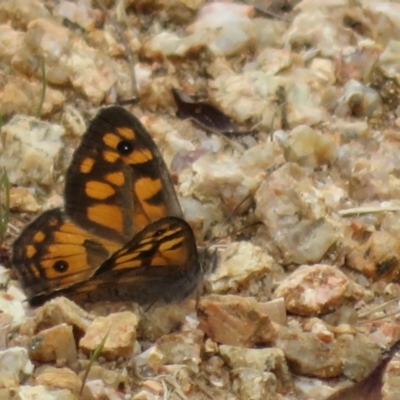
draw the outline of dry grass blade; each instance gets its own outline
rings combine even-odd
[[[8,178],[8,174],[5,170],[0,177],[0,244],[4,240],[7,230],[8,223],[10,214],[10,183]]]
[[[47,85],[46,78],[45,58],[43,57],[42,56],[41,63],[41,69],[42,89],[41,97],[36,114],[37,118],[40,118],[41,113],[45,97]]]

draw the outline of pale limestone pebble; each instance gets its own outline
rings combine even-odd
[[[160,337],[172,332],[185,321],[186,315],[195,311],[195,301],[189,300],[180,304],[170,304],[159,307],[152,307],[140,316],[138,331],[138,337],[153,342]]]
[[[91,365],[87,377],[87,381],[94,380],[100,380],[108,386],[113,388],[117,390],[123,387],[126,389],[129,387],[129,376],[126,368],[119,369],[113,370],[107,368],[99,365]],[[86,372],[86,368],[82,368],[80,374],[80,378],[83,379]],[[88,365],[90,362],[88,359]]]
[[[163,354],[159,347],[154,345],[150,347],[146,350],[137,355],[133,359],[133,364],[136,370],[143,376],[147,376],[153,374],[157,374],[163,364],[164,355]]]
[[[95,29],[87,33],[88,42],[92,45],[91,46],[97,49],[100,49],[109,56],[113,58],[118,57],[124,57],[125,55],[126,49],[122,43],[117,41],[110,32],[106,30]],[[135,64],[135,71],[137,71],[137,67]]]
[[[199,371],[199,366],[201,362],[201,353],[203,344],[204,334],[202,330],[197,329],[190,331],[172,333],[161,337],[156,341],[156,345],[160,350],[163,355],[162,362],[163,365],[173,364],[172,365],[178,364],[186,365],[191,370],[197,372]]]
[[[288,49],[265,48],[258,54],[257,58],[244,66],[243,71],[260,70],[270,75],[275,75],[282,71],[289,70],[291,67],[296,65],[303,66],[303,61],[296,53],[292,52]]]
[[[210,293],[236,293],[242,290],[250,289],[251,294],[256,296],[259,288],[252,283],[258,282],[262,284],[263,277],[267,276],[271,269],[274,261],[263,249],[248,242],[232,242],[222,253],[219,260],[217,269],[211,274],[205,277],[205,285]]]
[[[150,380],[145,380],[142,384],[142,388],[151,392],[156,395],[160,395],[164,392],[164,388],[161,382],[154,380],[152,380],[148,379]]]
[[[387,232],[381,231],[375,231],[363,242],[353,247],[346,256],[346,265],[359,271],[371,278],[384,278],[387,280],[394,280],[400,275],[400,241],[398,237]]]
[[[398,395],[399,391],[400,381],[399,383],[400,366],[400,362],[397,357],[394,357],[387,366],[385,371],[383,393],[385,399],[390,399],[395,400]]]
[[[243,201],[256,190],[265,177],[265,173],[263,170],[244,162],[242,166],[235,156],[224,153],[207,153],[194,162],[188,175],[183,174],[188,180],[180,186],[180,193],[186,197],[194,197],[204,203],[209,203],[213,206],[212,211],[214,217],[218,219],[222,217],[220,202],[224,203],[230,210],[234,210],[242,205]],[[214,168],[209,168],[211,164]],[[264,164],[271,164],[267,162]]]
[[[329,265],[319,264],[314,265],[303,265],[299,267],[278,286],[274,294],[277,297],[284,297],[287,311],[299,315],[308,316],[322,314],[336,309],[347,302],[361,299],[364,293],[364,289],[350,279],[337,268]]]
[[[54,183],[55,173],[54,166],[61,155],[63,145],[62,140],[64,133],[63,127],[36,119],[36,118],[19,115],[15,115],[8,123],[3,126],[1,130],[0,163],[8,172],[8,178],[12,184],[23,186],[35,185],[44,186],[50,186]]]
[[[196,130],[189,121],[180,121],[172,123],[173,122],[164,118],[160,118],[156,116],[146,117],[141,118],[141,121],[148,130],[159,148],[161,149],[164,160],[169,167],[173,159],[178,152],[183,150],[192,151],[196,150],[196,147],[193,142],[197,139]]]
[[[79,341],[79,346],[84,352],[88,353],[95,350],[107,334],[107,338],[102,349],[101,353],[107,360],[114,360],[120,357],[131,357],[136,337],[136,331],[138,323],[138,318],[134,313],[127,311],[113,314],[106,317],[96,317],[88,328],[85,334]]]
[[[34,369],[34,365],[30,362],[27,350],[21,347],[13,347],[6,350],[0,352],[0,388],[6,388],[18,386],[24,379],[32,374]]]
[[[81,308],[75,303],[64,297],[58,297],[47,302],[35,311],[34,321],[35,327],[35,333],[36,331],[63,324],[71,325],[79,334],[85,333],[94,318],[94,316]]]
[[[12,323],[11,325],[12,329],[15,329],[22,325],[27,319],[27,314],[21,299],[15,297],[7,293],[1,292],[0,295],[0,311],[5,314],[12,316]]]
[[[15,30],[8,24],[0,24],[0,62],[5,64],[9,64],[13,56],[18,50],[22,46],[24,34],[23,32]],[[1,10],[1,4],[0,7]]]
[[[101,400],[105,399],[110,400],[126,400],[124,394],[111,387],[106,386],[104,382],[100,380],[92,380],[85,383],[82,393],[80,397],[81,400]]]
[[[252,6],[241,5],[230,3],[216,3],[218,4],[205,5],[203,11],[200,12],[195,23],[188,27],[189,35],[181,38],[175,33],[164,31],[155,36],[148,41],[144,43],[142,50],[144,57],[154,59],[173,57],[185,57],[188,53],[195,54],[206,48],[215,56],[231,56],[249,51],[255,43],[255,31],[250,18],[239,10],[240,7],[247,10],[252,10]]]
[[[317,74],[319,78],[324,81],[328,84],[334,84],[336,81],[336,70],[334,62],[331,60],[317,57],[312,60],[310,64],[309,68]]]
[[[202,203],[196,199],[192,198],[178,198],[184,215],[184,219],[190,224],[193,231],[197,240],[202,240],[208,232],[215,219],[213,217],[211,208],[207,205]],[[199,245],[198,248],[199,251]]]
[[[340,172],[341,177],[346,180],[350,179],[354,167],[357,163],[360,158],[366,158],[367,156],[366,151],[363,145],[353,140],[349,142],[341,145],[338,150],[338,156],[336,164]]]
[[[253,368],[247,367],[249,368],[240,368],[233,370],[231,374],[232,384],[232,391],[237,394],[239,400],[240,399],[264,400],[270,398],[276,400],[283,400],[284,397],[276,393],[277,385],[277,379],[273,373],[259,371]]]
[[[258,303],[254,298],[229,295],[210,295],[201,297],[198,307],[198,317],[201,329],[206,333],[206,335],[216,342],[238,346],[250,347],[259,344],[271,342],[275,336],[275,329],[273,324],[262,303]]]
[[[338,211],[342,209],[344,202],[348,199],[348,195],[346,189],[338,186],[336,184],[327,182],[326,184],[324,183],[320,186],[318,188],[321,192],[328,207],[334,211]]]
[[[302,325],[305,331],[308,331],[315,334],[318,338],[324,342],[328,343],[333,341],[334,339],[335,341],[335,336],[333,332],[329,329],[326,323],[318,318],[308,318],[310,319],[306,319]]]
[[[345,26],[343,22],[346,11],[346,7],[336,7],[334,15],[331,10],[325,10],[319,7],[314,0],[314,8],[305,12],[298,13],[295,17],[284,35],[284,39],[285,45],[293,48],[300,49],[307,47],[311,47],[315,48],[319,51],[319,55],[327,58],[339,55],[342,48],[353,44],[356,39],[355,32]],[[296,8],[301,10],[304,9],[305,5],[303,0]]]
[[[339,356],[343,363],[342,372],[346,377],[356,381],[363,379],[373,368],[377,361],[380,359],[382,351],[380,345],[373,342],[363,334],[357,333],[355,334],[345,334],[338,336],[334,352]]]
[[[258,17],[253,19],[253,26],[255,33],[257,48],[261,49],[265,47],[278,48],[283,48],[283,37],[284,33],[289,25],[287,21],[282,20],[278,19],[275,20]]]
[[[269,175],[260,186],[255,194],[256,208],[256,215],[264,224],[274,242],[281,252],[284,263],[294,263],[301,264],[320,261],[325,254],[345,232],[342,220],[328,208],[322,192],[316,188],[304,169],[293,163],[288,163]]]
[[[77,351],[72,326],[68,325],[64,323],[41,331],[36,335],[32,337],[28,346],[30,359],[41,362],[55,362],[59,365],[66,364],[72,366],[77,360]]]
[[[240,157],[239,162],[245,173],[249,175],[256,175],[256,179],[266,178],[264,170],[272,169],[281,164],[285,161],[282,147],[277,142],[265,142],[263,143],[257,143],[246,150]]]
[[[126,86],[123,88],[118,82],[124,75],[123,70],[116,61],[88,46],[84,40],[78,37],[66,28],[44,19],[39,19],[30,23],[24,39],[24,45],[14,56],[12,62],[13,67],[27,75],[40,74],[40,56],[32,60],[31,54],[45,55],[46,80],[51,84],[64,85],[71,84],[74,89],[85,96],[94,104],[98,104],[115,88],[121,96],[127,95],[132,88]]]
[[[44,211],[60,207],[62,208],[64,205],[64,197],[58,194],[53,194],[45,200],[45,201],[42,205],[42,210]]]
[[[151,110],[164,109],[171,109],[176,107],[173,97],[172,92],[172,88],[180,86],[176,76],[172,75],[166,75],[168,76],[153,77],[149,80],[147,85],[143,86],[140,91],[140,97],[142,106]]]
[[[4,313],[0,313],[0,351],[8,349],[7,348],[8,342],[10,331],[11,333],[11,328],[13,320],[13,318],[10,314]]]
[[[152,76],[153,71],[152,70],[151,66],[145,63],[143,63],[137,62],[139,63],[135,63],[134,72],[135,72],[136,84],[138,92],[141,93],[151,82],[153,77]]]
[[[338,144],[334,137],[326,133],[322,133],[305,125],[300,125],[292,130],[287,140],[282,143],[287,161],[291,162],[295,162],[302,166],[306,166],[316,168],[324,164],[331,164],[337,159]]]
[[[318,94],[314,95],[312,88],[317,78],[315,73],[306,69],[296,68],[289,74],[284,76],[274,76],[261,71],[246,71],[240,74],[230,75],[219,75],[213,80],[209,82],[209,99],[222,111],[240,123],[249,122],[257,123],[259,129],[269,130],[279,128],[280,118],[277,118],[277,114],[280,110],[277,100],[277,93],[283,93],[287,115],[286,118],[290,128],[300,124],[313,125],[327,119],[326,111],[318,104],[320,100]],[[327,84],[321,81],[325,85]]]
[[[330,132],[338,132],[340,135],[340,140],[341,144],[348,143],[356,140],[365,139],[371,139],[371,131],[369,126],[366,121],[350,121],[343,119],[334,119],[327,123],[327,127]],[[340,147],[337,151],[340,152]]]
[[[231,370],[239,370],[243,368],[248,368],[260,372],[271,372],[277,379],[276,383],[279,391],[286,390],[291,387],[292,377],[287,364],[284,353],[279,348],[264,348],[250,349],[242,347],[238,347],[229,345],[220,345],[219,347],[220,355]]]
[[[335,111],[333,112],[339,117],[344,118],[349,116],[364,117],[376,117],[382,114],[383,110],[381,97],[377,91],[353,79],[344,84],[342,96],[338,99]]]
[[[39,385],[37,386],[22,386],[18,388],[16,395],[11,399],[16,400],[69,400],[76,400],[76,394],[73,393],[66,389],[58,390],[52,390],[44,386]]]
[[[9,20],[13,21],[13,26],[23,29],[25,29],[30,22],[36,19],[41,18],[45,18],[50,17],[50,13],[43,3],[39,0],[34,0],[27,2],[23,0],[4,0],[0,2],[0,23],[8,22]]]
[[[67,1],[63,0],[56,5],[53,10],[53,15],[58,16],[78,25],[86,30],[90,30],[94,28],[95,22],[94,16],[89,2],[83,0],[79,0],[75,2]]]
[[[132,400],[161,400],[161,396],[158,396],[151,392],[151,391],[142,389],[144,390],[141,390],[136,394],[132,397]]]
[[[400,60],[399,56],[400,46],[400,41],[396,40],[390,40],[387,45],[384,51],[380,55],[379,60],[377,66],[382,72],[385,77],[395,79],[398,84],[400,83]]]
[[[282,350],[293,374],[298,375],[305,375],[322,378],[327,378],[339,376],[343,370],[343,362],[338,352],[338,346],[336,341],[327,343],[319,339],[316,334],[308,332],[303,332],[298,328],[279,326],[276,339],[274,345]]]
[[[0,73],[1,82],[0,87],[0,105],[2,109],[3,116],[18,114],[23,114],[36,115],[39,111],[39,106],[41,105],[40,114],[42,116],[51,114],[60,109],[64,103],[66,99],[65,95],[61,91],[48,87],[46,88],[43,103],[41,104],[44,87],[42,82],[36,81],[30,81],[22,76],[17,77]]]
[[[9,198],[10,204],[10,210],[20,212],[36,213],[40,211],[41,207],[29,189],[25,187],[11,187],[10,190],[10,194]]]
[[[52,389],[66,389],[75,394],[76,395],[78,394],[82,384],[82,381],[75,372],[68,368],[58,368],[50,366],[39,367],[35,372],[35,383],[46,387]]]
[[[6,288],[7,285],[10,280],[10,270],[5,267],[1,265],[0,266],[0,288]]]
[[[82,115],[80,111],[75,107],[71,105],[66,105],[63,109],[62,119],[63,125],[66,131],[66,134],[75,137],[81,137],[85,133],[87,128],[85,120]]]
[[[357,201],[364,202],[370,200],[385,200],[396,199],[400,197],[400,179],[395,175],[391,169],[391,162],[395,160],[390,158],[388,154],[385,165],[384,158],[379,160],[373,159],[369,159],[362,157],[355,159],[351,172],[349,182],[349,187],[348,191],[351,198]]]

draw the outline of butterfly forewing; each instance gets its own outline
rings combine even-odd
[[[169,302],[182,300],[196,289],[201,269],[198,261],[197,250],[193,233],[189,225],[179,218],[167,217],[150,224],[140,232],[129,242],[102,264],[90,280],[73,285],[60,293],[68,296],[78,301],[97,301],[106,298],[110,300],[134,301],[143,304],[151,304],[159,302]]]
[[[90,125],[74,155],[66,176],[65,198],[66,202],[66,212],[73,221],[83,228],[98,235],[124,244],[137,232],[151,222],[166,216],[182,217],[182,212],[166,166],[158,149],[151,137],[139,120],[121,107],[110,107],[101,110]]]

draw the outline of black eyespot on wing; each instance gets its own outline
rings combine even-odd
[[[56,272],[62,273],[66,272],[69,268],[69,263],[64,260],[59,260],[54,263],[53,268]]]
[[[132,153],[134,147],[132,143],[128,141],[122,140],[124,141],[120,141],[117,146],[117,151],[122,155],[128,155],[131,153]]]

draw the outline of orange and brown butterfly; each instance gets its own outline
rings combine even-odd
[[[66,174],[65,191],[65,211],[54,209],[43,213],[24,229],[13,245],[13,267],[27,294],[31,304],[38,304],[57,295],[65,295],[79,302],[104,300],[119,301],[135,301],[141,304],[180,301],[196,290],[201,273],[193,230],[182,218],[182,212],[166,166],[158,149],[148,132],[136,118],[123,108],[114,106],[101,110],[91,123],[75,153]]]

